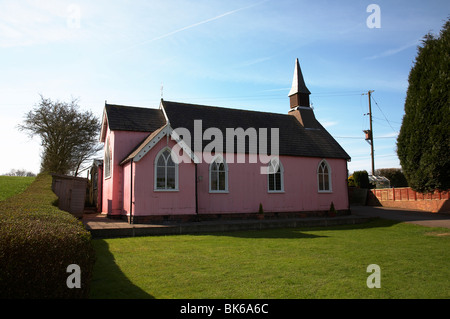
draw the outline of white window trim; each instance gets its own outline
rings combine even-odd
[[[284,187],[284,168],[279,158],[277,157],[270,160],[267,167],[267,192],[270,193],[283,193],[285,192]],[[269,169],[272,163],[272,161],[278,161],[278,163],[280,167],[280,177],[281,189],[279,190],[271,190],[269,189],[270,185],[269,179],[271,174],[270,173]]]
[[[319,162],[316,173],[317,179],[317,188],[319,193],[332,193],[332,174],[331,167],[328,162],[324,159],[323,159]],[[319,170],[322,164],[324,162],[328,169],[328,175],[329,189],[327,190],[320,190],[320,181]]]
[[[161,149],[155,157],[154,162],[154,191],[157,192],[178,192],[179,190],[179,182],[178,165],[178,161],[175,154],[170,147],[163,147],[165,148]],[[157,188],[157,163],[159,159],[159,158],[167,149],[171,153],[172,159],[175,165],[175,188],[173,189],[165,189]]]
[[[209,167],[208,175],[209,177],[209,193],[229,193],[228,182],[228,166],[224,158],[221,154],[217,154],[211,161]],[[219,159],[220,159],[219,162],[223,162],[225,171],[225,190],[212,190],[211,187],[211,174],[212,164],[218,160]]]
[[[105,146],[104,159],[104,179],[110,179],[112,175],[112,154],[110,144],[110,140],[109,136],[106,140]],[[109,156],[108,164],[109,166],[109,171],[107,176],[106,173],[107,153]]]

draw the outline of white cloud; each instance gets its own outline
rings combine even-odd
[[[320,122],[324,128],[328,128],[332,126],[334,126],[340,123],[336,121],[324,120],[326,121],[320,121]]]
[[[399,47],[390,49],[383,52],[379,54],[374,55],[369,57],[363,58],[366,60],[372,60],[385,57],[391,56],[401,52],[412,47],[416,47],[420,44],[420,40],[416,40],[412,42],[411,42]]]
[[[74,11],[75,6],[63,1],[57,1],[51,0],[43,1],[9,1],[0,3],[0,47],[8,47],[25,46],[49,43],[66,39],[72,38],[75,33],[68,23],[79,17],[81,9]]]
[[[249,5],[236,9],[232,10],[205,20],[200,21],[180,28],[161,35],[153,38],[136,44],[118,51],[116,52],[120,52],[122,51],[131,49],[140,46],[159,40],[169,37],[178,33],[184,31],[197,27],[201,25],[206,24],[211,22],[242,11],[243,11],[260,5],[270,0],[265,0],[260,2]]]
[[[236,66],[237,68],[253,66],[253,65],[261,63],[268,61],[272,59],[272,57],[259,57],[261,58],[257,58],[249,60],[244,61],[240,63]]]
[[[389,133],[383,134],[379,136],[376,137],[378,138],[390,138],[397,137],[399,133],[400,132],[391,132]]]

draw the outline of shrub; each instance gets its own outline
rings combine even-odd
[[[89,285],[95,260],[95,253],[91,244],[91,235],[76,218],[52,205],[58,199],[51,189],[51,175],[39,175],[33,183],[22,193],[12,197],[0,203],[0,298],[87,298],[89,290]],[[68,288],[66,282],[71,273],[67,273],[67,267],[71,264],[77,264],[81,270],[81,288]]]
[[[401,169],[397,168],[385,168],[381,169],[377,169],[376,171],[376,175],[385,176],[390,182],[390,187],[408,187],[408,184],[406,179]]]
[[[368,175],[367,171],[363,170],[365,171],[355,171],[353,174],[353,179],[356,187],[363,188],[368,188],[370,187],[369,182]]]
[[[355,183],[353,176],[354,175],[350,175],[348,178],[348,186],[350,187],[354,187],[356,186]]]
[[[328,212],[328,216],[332,217],[336,216],[337,212],[334,206],[334,204],[335,203],[331,202],[329,211]]]

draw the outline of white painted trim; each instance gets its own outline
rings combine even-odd
[[[112,153],[110,143],[110,139],[109,135],[105,142],[104,149],[104,170],[103,168],[104,175],[103,173],[104,177],[105,180],[111,178],[112,174],[113,167],[112,162]],[[106,173],[107,153],[109,156],[109,164],[108,162],[109,168],[109,175],[106,175]]]
[[[192,150],[176,132],[175,130],[170,127],[170,125],[169,124],[170,134],[172,139],[183,149],[184,153],[189,155],[189,156],[193,162],[198,164],[200,161],[199,159]]]
[[[291,108],[288,112],[288,113],[294,111],[298,110],[299,109],[309,110],[313,111],[314,110],[310,107],[306,106],[297,106],[293,108]]]
[[[179,191],[179,178],[178,169],[179,171],[178,164],[178,159],[176,160],[173,159],[177,156],[170,147],[166,146],[167,147],[162,148],[155,157],[154,162],[154,185],[153,190],[156,192],[174,192]],[[165,150],[169,150],[173,161],[175,165],[175,188],[173,189],[163,189],[159,188],[159,189],[156,187],[157,183],[157,163],[159,158]],[[167,180],[166,183],[167,185]]]
[[[191,149],[179,136],[171,127],[170,124],[166,124],[166,126],[156,135],[150,140],[147,143],[134,157],[134,162],[138,162],[158,143],[164,136],[168,136],[170,135],[173,140],[178,144],[180,148],[182,148],[185,154],[187,154],[194,163],[199,163],[200,161],[193,151]]]
[[[318,193],[332,193],[332,172],[330,164],[324,159],[322,159],[319,163],[317,167],[316,175],[317,177],[317,185]],[[327,190],[320,190],[320,189],[319,170],[322,164],[324,162],[328,169],[328,179],[329,189]]]
[[[167,124],[166,127],[165,127],[144,146],[143,149],[138,152],[134,158],[133,157],[134,162],[138,162],[155,146],[169,131],[169,127]]]
[[[228,182],[228,166],[222,154],[217,154],[211,161],[209,165],[208,175],[209,177],[209,193],[229,193]],[[218,162],[223,162],[225,171],[225,190],[212,190],[211,187],[211,172],[212,164],[216,162],[217,159],[221,159],[222,160]]]
[[[267,192],[270,193],[283,193],[285,192],[284,187],[284,168],[282,164],[280,159],[277,157],[275,157],[271,159],[267,165]],[[280,177],[281,189],[279,190],[271,190],[269,189],[270,185],[269,179],[270,175],[274,175],[275,174],[270,174],[269,168],[270,168],[272,161],[274,161],[274,160],[278,162],[278,164],[280,167]]]
[[[159,108],[160,106],[160,108],[163,112],[163,114],[166,120],[167,124],[170,124],[170,122],[168,117],[165,111],[165,109],[163,105],[163,101],[164,103],[163,99],[161,99],[160,104]]]
[[[102,116],[101,131],[99,139],[100,142],[104,142],[107,134],[108,126],[108,122],[106,110],[106,107],[104,107]]]

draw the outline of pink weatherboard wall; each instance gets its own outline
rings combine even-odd
[[[124,206],[123,199],[123,192],[124,188],[123,181],[123,167],[119,165],[121,160],[131,152],[133,148],[145,138],[149,134],[145,132],[121,131],[111,131],[107,129],[105,141],[109,139],[110,147],[112,151],[111,162],[111,176],[106,178],[103,175],[102,204],[102,211],[107,213],[110,215],[121,215]]]
[[[350,157],[317,121],[309,102],[310,92],[305,83],[298,59],[296,59],[292,87],[289,93],[290,109],[286,115],[271,113],[249,111],[161,100],[159,110],[106,104],[102,127],[101,140],[111,147],[111,176],[103,179],[102,211],[111,216],[127,217],[130,222],[138,221],[189,220],[197,214],[202,215],[204,219],[219,218],[226,214],[243,214],[235,217],[252,218],[249,214],[258,212],[261,204],[266,213],[288,213],[284,217],[308,215],[321,215],[330,209],[332,202],[336,210],[349,210],[347,182],[347,161]],[[223,154],[226,165],[214,166],[219,182],[212,188],[220,188],[219,193],[210,188],[210,161],[201,153],[192,154],[190,148],[199,149],[203,142],[195,138],[199,132],[203,139],[208,130],[238,128],[242,130],[251,128],[258,131],[260,144],[262,138],[267,139],[260,130],[269,127],[278,128],[278,140],[270,138],[271,147],[279,144],[279,152],[290,156],[280,156],[282,187],[278,181],[280,175],[272,175],[271,184],[277,191],[269,191],[269,176],[265,173],[270,157],[263,161],[256,155],[256,161],[251,161],[252,155],[238,154]],[[176,170],[176,188],[168,190],[155,189],[155,163],[159,153],[178,145],[191,155],[180,160]],[[183,138],[194,134],[193,146]],[[322,187],[327,191],[319,191],[319,166]],[[173,171],[161,166],[168,175],[173,176]],[[136,132],[127,130],[142,130],[146,132]],[[173,135],[177,142],[167,136]],[[160,176],[160,181],[165,181],[165,177]],[[279,214],[268,214],[269,218]],[[227,177],[224,184],[224,170]],[[326,175],[331,177],[326,183]],[[332,158],[320,158],[328,155]]]
[[[227,163],[228,171],[228,191],[221,193],[210,192],[209,181],[209,161],[204,161],[200,153],[196,155],[203,160],[197,166],[198,214],[216,214],[253,213],[257,212],[261,203],[265,212],[325,211],[329,209],[332,201],[337,210],[345,210],[349,208],[346,182],[347,172],[347,164],[345,159],[326,159],[331,171],[331,192],[319,192],[318,188],[317,169],[323,158],[284,156],[279,157],[284,170],[283,179],[283,192],[268,193],[268,176],[260,173],[260,168],[266,166],[260,162],[250,163],[246,154],[244,163]],[[195,190],[195,164],[185,159],[178,165],[178,191],[155,191],[154,170],[155,158],[160,151],[167,147],[173,148],[175,141],[163,137],[139,162],[128,162],[122,166],[118,165],[149,133],[118,131],[108,132],[106,138],[110,140],[111,149],[113,149],[111,178],[104,179],[103,188],[103,212],[113,215],[129,215],[131,210],[133,216],[182,215],[196,215]]]
[[[167,147],[173,148],[175,142],[171,140],[167,142],[167,138],[162,138],[139,162],[133,163],[133,176],[134,181],[133,196],[134,205],[133,210],[133,216],[160,215],[176,215],[195,214],[195,166],[191,161],[185,160],[178,164],[178,190],[168,191],[155,190],[155,171],[154,167],[155,158],[159,152]]]
[[[203,163],[198,165],[198,175],[200,179],[198,183],[199,203],[199,214],[218,213],[251,213],[258,212],[260,202],[265,212],[289,212],[308,211],[329,210],[332,201],[337,210],[343,210],[348,209],[348,200],[346,178],[347,170],[346,161],[342,159],[326,159],[332,171],[332,192],[318,192],[317,169],[323,158],[311,158],[287,156],[280,156],[280,161],[284,169],[284,188],[282,192],[268,192],[268,176],[260,173],[260,167],[266,166],[261,163],[249,163],[248,154],[244,163],[227,163],[228,169],[228,193],[209,193],[209,163]]]

